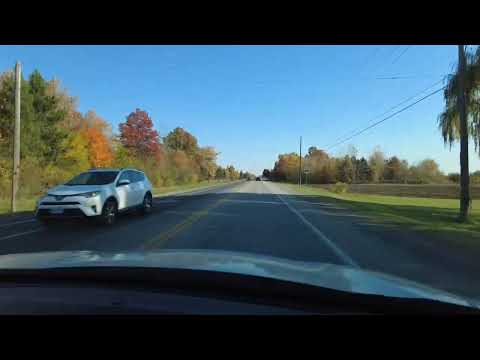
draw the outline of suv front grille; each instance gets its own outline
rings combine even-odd
[[[41,205],[78,205],[81,203],[77,202],[42,202]]]
[[[74,208],[75,209],[64,209],[62,214],[51,214],[49,209],[39,209],[37,213],[37,216],[42,217],[84,217],[85,215],[82,210]]]

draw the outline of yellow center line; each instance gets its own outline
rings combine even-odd
[[[226,201],[230,196],[229,194],[223,198],[218,200],[214,203],[199,211],[194,212],[183,221],[175,225],[171,228],[159,234],[148,240],[141,246],[141,250],[145,251],[154,249],[162,247],[165,243],[167,241],[173,238],[181,232],[187,229],[200,220],[208,215],[210,211],[217,207]]]

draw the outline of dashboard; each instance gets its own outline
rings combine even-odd
[[[13,286],[9,284],[5,286],[0,286],[0,314],[19,315],[49,315],[53,314],[66,315],[76,314],[80,315],[95,314],[169,314],[176,315],[180,314],[191,315],[296,315],[312,314],[309,312],[275,306],[264,305],[200,296],[193,296],[157,291],[148,291],[91,287],[47,286],[39,284],[23,284]]]
[[[46,315],[55,314],[64,315],[83,314],[104,315],[114,314],[199,315],[353,315],[390,314],[479,314],[478,309],[425,299],[399,298],[346,292],[276,279],[242,274],[183,269],[153,268],[92,267],[90,268],[57,268],[38,270],[0,270],[0,315]]]

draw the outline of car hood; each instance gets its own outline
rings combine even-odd
[[[90,185],[75,185],[71,186],[63,185],[59,185],[48,190],[47,194],[63,196],[72,195],[93,191],[100,191],[100,186]]]
[[[156,252],[140,253],[109,253],[86,251],[62,251],[4,255],[0,256],[0,270],[9,269],[46,269],[70,267],[147,267],[202,270],[244,274],[290,281],[343,291],[366,294],[374,294],[392,297],[413,298],[424,298],[466,306],[480,308],[480,303],[475,300],[458,296],[421,284],[397,277],[376,272],[345,266],[323,263],[296,261],[247,253],[205,250],[165,250]]]

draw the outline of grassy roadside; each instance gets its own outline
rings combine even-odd
[[[179,185],[164,187],[153,188],[154,196],[159,196],[166,195],[170,193],[179,192],[199,190],[204,188],[222,186],[233,181],[221,180],[216,180],[214,181],[202,181],[197,183],[191,184]]]
[[[405,184],[383,183],[365,183],[361,184],[349,184],[349,194],[358,194],[381,195],[390,196],[413,197],[427,198],[448,199],[458,199],[459,197],[460,189],[458,184]],[[474,199],[480,199],[480,186],[473,183],[470,187],[470,196]],[[315,184],[311,187],[329,190],[331,185],[327,184]]]
[[[160,196],[165,195],[169,193],[176,192],[180,192],[200,189],[204,188],[224,185],[229,183],[231,181],[204,181],[192,184],[180,185],[167,187],[155,188],[153,190],[155,196]],[[29,211],[33,211],[35,206],[36,198],[30,199],[17,199],[17,211],[20,212]],[[10,199],[0,199],[0,215],[9,214],[10,210]]]
[[[318,187],[303,186],[299,189],[295,184],[279,184],[291,193],[321,198],[332,201],[343,207],[370,217],[373,221],[405,227],[410,229],[439,232],[454,232],[480,239],[480,201],[476,200],[472,202],[470,221],[463,224],[456,221],[459,207],[459,201],[455,199],[445,199],[392,196],[350,193],[340,195]]]
[[[34,210],[36,199],[20,199],[16,200],[17,212],[32,211]],[[0,199],[0,215],[7,214],[11,213],[10,212],[10,208],[11,204],[10,199]]]

